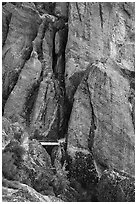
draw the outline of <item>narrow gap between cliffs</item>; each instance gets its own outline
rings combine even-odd
[[[67,99],[65,87],[65,76],[64,78],[65,72],[65,51],[68,38],[68,19],[61,17],[57,18],[55,15],[56,18],[56,22],[52,24],[53,28],[53,36],[52,41],[53,39],[52,58],[52,66],[53,74],[55,78],[59,83],[59,88],[58,86],[56,87],[55,85],[55,89],[60,89],[61,91],[56,90],[57,94],[59,108],[58,115],[58,130],[57,135],[58,133],[58,139],[64,138],[67,132],[68,127],[68,123],[70,116],[72,108],[72,104],[70,104],[68,99]],[[26,124],[29,128],[30,125],[32,112],[33,112],[33,108],[38,94],[40,84],[43,79],[43,71],[45,67],[43,56],[43,53],[42,44],[45,33],[48,28],[48,22],[42,22],[44,23],[40,25],[39,30],[35,39],[34,40],[33,49],[37,52],[38,56],[39,61],[40,60],[42,67],[41,75],[37,81],[29,92],[27,97],[26,98],[25,111],[26,109]],[[57,34],[60,35],[60,44],[59,51],[60,52],[56,53],[56,44],[55,39]],[[63,107],[64,115],[65,116],[62,116],[61,112],[61,106],[64,106]],[[62,63],[60,65],[60,58]],[[63,117],[63,122],[62,121],[62,117]],[[62,105],[62,101],[63,101],[63,105]]]
[[[70,104],[68,99],[66,95],[65,82],[65,66],[66,62],[65,55],[65,51],[68,38],[68,19],[64,19],[64,17],[60,17],[58,20],[57,24],[56,22],[56,27],[54,27],[53,47],[52,54],[53,59],[52,63],[52,67],[53,71],[55,77],[59,82],[60,87],[62,96],[58,95],[59,101],[58,99],[59,106],[61,105],[62,101],[61,102],[62,98],[63,95],[64,105],[64,115],[63,124],[60,129],[60,122],[62,118],[61,117],[60,111],[58,111],[59,122],[58,127],[58,135],[59,139],[64,138],[67,132],[68,128],[68,123],[70,116],[72,108],[72,104]],[[55,42],[56,35],[59,34],[59,31],[62,38],[60,44],[61,42],[61,45],[59,53],[56,53],[55,48],[56,45]],[[59,70],[60,68],[58,63],[58,59],[59,61],[61,57],[62,58],[61,71]]]

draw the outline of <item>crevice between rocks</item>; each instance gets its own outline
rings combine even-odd
[[[89,137],[88,146],[90,151],[92,152],[92,148],[93,146],[95,133],[94,132],[97,128],[97,120],[95,115],[93,106],[91,98],[89,86],[88,81],[87,82],[87,87],[89,98],[90,105],[92,114],[92,123],[90,129]]]
[[[99,4],[99,11],[101,24],[101,28],[103,29],[103,15],[102,6],[100,2]]]

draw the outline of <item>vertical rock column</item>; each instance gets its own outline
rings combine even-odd
[[[26,62],[19,76],[18,81],[15,86],[10,95],[6,103],[4,110],[4,116],[11,119],[13,122],[17,121],[23,123],[26,127],[27,122],[30,122],[28,117],[31,111],[31,96],[33,93],[35,87],[40,76],[41,70],[41,64],[37,57],[38,57],[36,52],[32,52],[31,55],[30,59]]]
[[[53,41],[55,33],[53,26],[53,23],[55,19],[55,17],[47,14],[46,16],[46,13],[44,17],[43,15],[43,20],[44,20],[46,24],[46,28],[44,34],[41,47],[42,53],[41,60],[40,60],[42,65],[41,80],[39,86],[37,97],[35,99],[34,105],[31,117],[31,127],[30,125],[31,131],[32,137],[33,137],[40,140],[46,141],[51,140],[49,141],[54,141],[57,139],[58,125],[58,114],[57,116],[58,110],[58,105],[56,95],[55,85],[55,81],[52,68],[53,66],[53,45],[54,41]]]
[[[32,50],[32,42],[36,36],[37,34],[38,28],[41,21],[39,16],[35,9],[35,7],[33,3],[25,3],[20,5],[19,2],[16,6],[12,6],[8,4],[7,8],[8,12],[11,12],[11,20],[9,26],[7,37],[3,49],[3,102],[3,109],[9,95],[13,89],[18,79],[18,77],[26,61],[29,57]],[[6,7],[7,3],[5,6]]]
[[[67,28],[65,24],[67,17],[65,18],[61,12],[57,14],[57,10],[55,6],[54,16],[46,14],[44,16],[48,23],[48,28],[46,29],[45,36],[43,39],[43,43],[42,47],[43,53],[42,65],[43,63],[42,80],[39,89],[37,98],[34,107],[31,127],[34,137],[41,140],[48,141],[55,141],[60,138],[63,134],[64,116],[64,108],[65,110],[64,101],[64,81],[65,59],[65,49],[67,38]],[[58,9],[60,9],[62,4],[58,5]]]

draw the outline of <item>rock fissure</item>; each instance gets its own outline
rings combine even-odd
[[[90,104],[92,115],[92,120],[90,128],[89,137],[88,146],[92,153],[92,149],[94,141],[94,134],[95,136],[94,132],[97,128],[97,119],[94,112],[93,105],[91,100],[92,100],[90,96],[89,86],[87,82],[87,87],[88,91]]]
[[[82,23],[81,15],[79,10],[78,3],[76,1],[76,6],[79,18],[80,22]]]
[[[101,27],[103,30],[103,15],[102,6],[100,2],[99,4],[99,11],[100,15]]]

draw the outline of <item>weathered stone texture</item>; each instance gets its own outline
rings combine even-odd
[[[33,7],[33,3],[24,3],[23,5],[18,7],[16,5],[14,8],[10,8],[11,6],[8,7],[8,11],[11,12],[11,19],[8,32],[7,37],[5,44],[3,48],[3,99],[3,103],[4,105],[8,97],[15,85],[18,78],[19,74],[30,54],[32,47],[32,42],[36,36],[37,35],[38,27],[41,21],[39,15]]]
[[[70,119],[68,130],[68,140],[67,144],[68,148],[68,154],[72,156],[75,149],[84,149],[93,153],[95,161],[103,166],[109,168],[113,168],[127,172],[134,175],[134,135],[134,128],[132,120],[131,111],[131,105],[128,99],[129,95],[130,88],[128,80],[121,76],[118,69],[115,69],[115,65],[110,62],[106,64],[99,63],[92,66],[90,71],[88,77],[83,78],[74,96],[74,102]]]
[[[2,68],[3,130],[2,135],[3,163],[2,167],[5,185],[3,192],[3,201],[54,201],[58,201],[57,197],[64,201],[72,202],[77,201],[98,201],[102,202],[113,201],[134,201],[135,141],[135,2],[129,2],[13,2],[9,3],[3,2],[2,7]],[[39,142],[58,142],[58,147],[49,146],[44,149]],[[41,194],[49,196],[44,198]]]
[[[130,104],[128,100],[128,96],[130,88],[129,86],[129,82],[119,74],[118,70],[115,70],[115,66],[109,64],[104,66],[101,64],[96,67],[90,72],[88,80],[91,101],[96,119],[96,128],[94,136],[93,153],[97,156],[97,160],[99,159],[102,164],[106,164],[108,167],[117,169],[122,170],[131,174],[134,174],[134,129],[132,121],[131,113]]]
[[[116,63],[126,69],[133,71],[134,69],[134,38],[135,34],[134,15],[134,3],[128,3],[130,4],[122,3],[113,3],[109,2],[104,3],[92,2],[75,2],[69,4],[70,10],[69,20],[68,23],[69,27],[68,38],[66,53],[66,68],[65,72],[66,76],[66,93],[71,100],[70,89],[73,93],[73,82],[71,82],[71,79],[75,73],[85,70],[88,64],[97,60],[104,61],[109,58],[113,59]]]
[[[101,202],[134,202],[135,198],[135,190],[134,179],[133,179],[127,174],[122,173],[122,172],[111,171],[105,170],[98,184],[98,201]]]

